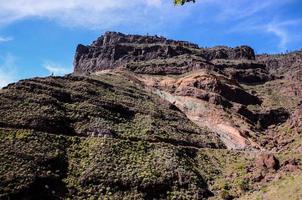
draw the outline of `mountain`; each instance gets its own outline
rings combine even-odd
[[[157,36],[126,35],[121,33],[108,32],[89,45],[78,45],[74,60],[74,73],[61,77],[32,78],[11,84],[0,90],[0,155],[0,199],[235,199],[298,199],[302,197],[300,182],[302,181],[300,160],[302,159],[302,83],[302,55],[300,51],[277,55],[256,55],[251,47],[241,46],[233,48],[222,46],[210,48],[201,48],[197,45],[184,41],[176,41]]]

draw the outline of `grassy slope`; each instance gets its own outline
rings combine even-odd
[[[291,200],[300,200],[302,197],[302,192],[301,188],[302,176],[301,174],[294,174],[289,176],[288,176],[274,182],[267,186],[262,188],[261,191],[258,191],[251,194],[249,194],[240,198],[240,200],[266,200],[264,199],[271,200],[282,200],[286,199]]]
[[[40,78],[22,81],[10,86],[4,90],[0,97],[0,126],[10,128],[19,128],[32,129],[55,134],[86,136],[104,134],[109,137],[124,139],[141,140],[146,140],[157,142],[162,141],[180,145],[200,147],[223,147],[216,136],[207,130],[202,130],[187,119],[184,114],[175,109],[165,102],[160,100],[160,98],[146,92],[121,76],[110,76],[104,75],[93,78],[69,77],[64,78],[54,77],[44,79]]]
[[[119,199],[125,198],[146,199],[160,198],[165,199],[201,199],[212,195],[208,188],[210,183],[210,179],[221,174],[221,170],[211,165],[216,162],[211,151],[224,151],[224,147],[215,135],[206,130],[202,130],[192,123],[179,111],[157,97],[145,92],[126,79],[121,77],[104,75],[93,78],[73,77],[59,78],[55,77],[26,80],[10,86],[1,91],[0,100],[0,135],[1,139],[0,146],[0,198],[24,199],[96,199],[100,198]],[[91,136],[89,127],[106,130],[107,135],[96,137]]]
[[[253,155],[241,152],[232,152],[224,149],[220,141],[211,133],[207,130],[202,130],[186,119],[184,115],[159,98],[147,93],[125,77],[107,74],[89,78],[73,77],[38,79],[22,81],[1,91],[0,96],[0,128],[0,189],[0,198],[21,199],[19,197],[43,199],[96,199],[100,198],[115,199],[200,199],[215,195],[210,199],[219,199],[223,197],[244,195],[251,188],[245,180],[247,173],[246,167],[253,163]],[[297,175],[291,175],[294,179],[286,178],[266,185],[268,198],[274,195],[284,195],[289,191],[298,197],[301,177]],[[88,127],[109,129],[112,134],[105,137],[90,137]],[[293,157],[300,158],[300,154],[288,152],[276,156],[282,160]],[[248,193],[248,199],[257,199],[261,191],[254,193]],[[44,126],[46,121],[49,126]]]
[[[5,198],[19,199],[19,197],[45,199],[96,199],[100,198],[117,199],[200,199],[213,195],[210,191],[215,192],[214,200],[220,198],[220,192],[226,188],[228,184],[232,186],[227,190],[234,195],[240,188],[240,181],[244,174],[244,167],[248,160],[240,153],[236,153],[221,149],[200,149],[189,147],[177,146],[165,143],[152,143],[144,141],[135,141],[98,137],[85,137],[57,135],[21,129],[17,130],[0,129],[1,140],[0,145],[1,150],[0,157],[1,168],[0,173],[1,182],[0,197]],[[233,179],[225,180],[225,176],[235,171],[240,175]]]

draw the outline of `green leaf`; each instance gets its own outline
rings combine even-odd
[[[195,4],[195,0],[174,0],[174,4],[177,5],[184,5],[186,3],[190,2],[194,2]]]

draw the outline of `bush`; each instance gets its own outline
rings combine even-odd
[[[231,196],[230,193],[228,191],[224,190],[220,193],[222,194],[220,195],[223,200],[232,200],[233,198],[232,194]]]
[[[239,182],[239,187],[241,190],[241,191],[245,192],[249,190],[250,190],[250,188],[249,181],[246,179],[243,180]]]

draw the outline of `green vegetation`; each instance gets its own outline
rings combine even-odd
[[[209,131],[200,129],[190,121],[183,114],[155,96],[147,93],[134,81],[118,75],[99,75],[92,78],[71,76],[62,78],[57,77],[43,78],[22,81],[4,89],[0,96],[0,128],[0,167],[0,199],[18,199],[22,198],[43,199],[152,199],[197,199],[210,196],[208,181],[210,177],[215,178],[209,172],[216,176],[221,172],[211,167],[211,152],[202,153],[207,147],[216,149],[225,148],[216,135],[212,135]]]
[[[253,157],[243,152],[234,152],[226,150],[222,151],[223,150],[209,150],[209,156],[211,156],[210,162],[213,162],[208,166],[212,166],[211,170],[216,169],[213,172],[207,171],[208,176],[208,180],[211,184],[211,191],[214,191],[219,196],[223,199],[233,199],[230,197],[237,197],[249,190],[249,184],[246,180],[246,176],[248,175],[246,170],[246,166],[249,166],[253,160]],[[204,161],[202,160],[201,164],[200,169],[204,162]]]
[[[114,74],[101,74],[88,77],[73,76],[41,78],[21,81],[0,91],[0,199],[148,199],[230,199],[242,197],[249,199],[261,199],[263,195],[269,199],[301,199],[299,184],[302,180],[299,174],[291,174],[287,177],[283,176],[279,181],[267,183],[261,190],[255,190],[255,186],[250,178],[251,172],[246,169],[254,163],[254,152],[227,151],[219,138],[208,130],[199,128],[177,109],[144,89],[138,81],[131,76]],[[289,143],[287,147],[293,150],[276,154],[281,163],[291,158],[302,159],[301,153],[295,151],[302,141],[301,136],[291,126],[279,126],[278,133],[294,138],[294,142]],[[274,98],[280,94],[273,94],[273,90],[264,98],[264,105],[280,104]],[[267,93],[263,86],[252,86],[248,89],[257,89],[257,94]],[[251,109],[256,112],[264,108],[258,106]]]
[[[2,167],[0,172],[1,182],[1,197],[7,197],[16,198],[28,195],[33,198],[52,198],[61,197],[74,199],[74,197],[85,199],[98,199],[99,197],[115,199],[127,198],[146,199],[158,198],[169,199],[181,196],[185,199],[193,199],[196,194],[204,196],[209,195],[205,181],[201,172],[205,169],[194,170],[198,168],[195,162],[190,162],[189,157],[194,158],[196,149],[179,147],[168,144],[159,143],[159,144],[142,141],[134,142],[127,140],[93,137],[71,137],[24,130],[0,129],[1,140],[0,144],[1,152],[0,163]],[[205,165],[207,170],[211,167]]]
[[[281,200],[287,199],[294,200],[300,200],[302,197],[301,183],[302,179],[302,175],[300,174],[294,174],[296,175],[291,175],[283,178],[280,180],[274,182],[270,185],[265,188],[265,190],[254,192],[245,196],[241,197],[240,200],[262,200],[266,199]]]
[[[230,193],[226,190],[222,190],[220,195],[221,197],[221,199],[226,200],[230,200],[234,198],[229,194]]]
[[[282,107],[292,110],[295,109],[300,100],[300,96],[286,95],[286,90],[280,90],[280,88],[283,88],[290,87],[290,83],[286,82],[283,80],[275,80],[264,84],[252,86],[242,85],[245,89],[251,92],[254,91],[257,95],[262,97],[263,101],[261,107],[254,106],[250,105],[249,109],[253,111],[258,111],[262,108],[267,108],[274,109]],[[288,84],[289,86],[286,85]]]
[[[176,110],[172,109],[168,103],[162,101],[156,96],[148,93],[130,80],[125,77],[118,75],[99,75],[92,78],[79,77],[36,79],[26,81],[22,81],[15,85],[9,86],[0,97],[0,109],[0,126],[10,128],[20,128],[31,129],[56,134],[86,136],[104,136],[112,138],[139,140],[148,140],[156,142],[168,142],[172,144],[199,147],[213,147],[215,148],[223,146],[217,137],[212,135],[207,131],[199,128],[185,117],[185,115]]]
[[[184,5],[186,3],[190,2],[194,2],[195,4],[195,0],[174,0],[174,4],[177,5]]]
[[[162,143],[154,143],[146,141],[136,141],[99,137],[87,137],[69,136],[45,133],[28,130],[0,129],[1,140],[0,145],[1,153],[0,164],[1,168],[0,173],[1,183],[0,198],[18,198],[23,197],[43,199],[52,199],[56,198],[73,199],[148,199],[197,199],[212,196],[208,189],[219,192],[219,188],[211,188],[217,183],[224,180],[226,175],[233,170],[243,170],[240,166],[244,165],[243,158],[224,149],[198,149],[190,147],[185,147]],[[231,195],[233,191],[233,182],[228,185],[224,185],[223,189],[228,191]]]

